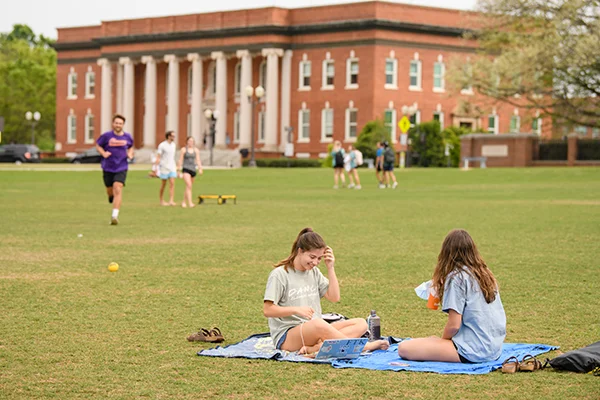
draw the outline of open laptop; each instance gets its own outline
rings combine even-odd
[[[315,359],[325,360],[326,359],[347,359],[358,358],[369,340],[366,338],[348,338],[346,339],[337,339],[325,340],[317,355],[316,353]]]

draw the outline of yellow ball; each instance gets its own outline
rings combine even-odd
[[[118,263],[112,262],[108,265],[108,269],[110,272],[114,272],[118,271],[119,267]]]

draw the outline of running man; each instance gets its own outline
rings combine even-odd
[[[125,184],[128,168],[128,161],[133,159],[133,139],[131,135],[123,131],[123,127],[125,123],[125,118],[121,115],[117,114],[113,118],[112,124],[113,130],[103,133],[98,139],[96,143],[96,148],[102,157],[101,164],[103,172],[103,178],[107,193],[109,203],[113,204],[111,220],[111,225],[118,225],[118,220],[119,212],[122,200],[122,190]]]

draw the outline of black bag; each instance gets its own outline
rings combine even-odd
[[[600,367],[600,341],[583,348],[568,352],[548,361],[548,362],[552,368],[576,372],[586,373]]]
[[[322,319],[329,323],[340,321],[347,320],[348,318],[341,314],[337,313],[324,313],[326,314],[322,314]]]
[[[344,163],[344,158],[342,154],[341,150],[335,153],[335,166],[339,168],[343,167]]]
[[[395,154],[393,150],[389,147],[387,147],[384,152],[384,162],[389,164],[393,164],[395,161]]]

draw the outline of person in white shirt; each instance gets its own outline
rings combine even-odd
[[[175,135],[173,131],[168,131],[166,134],[166,140],[159,144],[155,165],[158,166],[158,175],[161,180],[161,185],[159,193],[160,197],[160,204],[164,206],[175,206],[174,197],[174,189],[175,179],[177,176],[177,171],[175,157],[176,152]],[[169,182],[169,202],[163,201],[164,191],[167,181]]]

